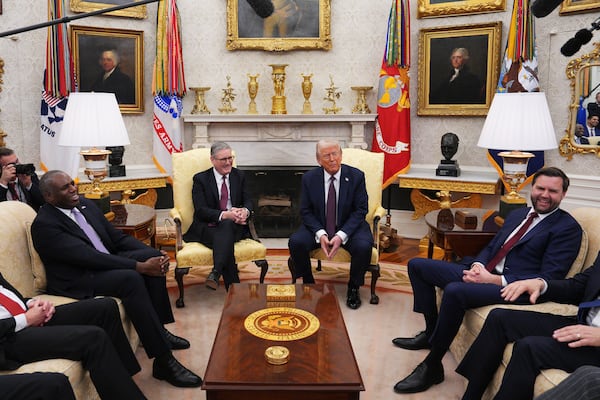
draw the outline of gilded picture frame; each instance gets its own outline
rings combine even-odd
[[[71,45],[77,79],[80,92],[102,91],[115,93],[122,113],[143,113],[144,109],[143,94],[143,84],[144,80],[143,71],[143,31],[79,26],[70,26]],[[105,62],[108,52],[112,52],[112,58],[116,55],[116,67],[109,77],[105,77],[113,66]]]
[[[288,10],[285,16],[276,12],[266,18],[261,18],[256,10],[252,8],[246,0],[227,0],[227,32],[226,49],[231,50],[262,50],[274,52],[296,50],[330,50],[332,46],[330,27],[331,23],[331,0],[284,0],[275,2]]]
[[[502,22],[491,22],[493,23],[474,24],[424,29],[420,30],[419,45],[418,98],[417,116],[474,116],[487,115],[498,81],[500,65]]]
[[[138,0],[98,0],[94,1],[78,0],[70,0],[70,8],[72,12],[90,12],[125,4],[133,2]],[[147,13],[146,4],[138,6],[110,12],[105,14],[106,15],[143,19],[147,17]]]
[[[463,15],[505,11],[506,9],[506,0],[422,0],[418,0],[417,14],[417,18],[426,18],[441,17],[455,15]]]
[[[596,0],[564,0],[561,4],[559,12],[560,15],[564,15],[580,13],[584,13],[596,11],[600,10],[600,1]]]

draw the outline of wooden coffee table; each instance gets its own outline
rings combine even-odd
[[[361,391],[365,390],[334,289],[332,284],[296,285],[296,303],[284,305],[310,312],[319,319],[320,329],[308,338],[292,341],[272,341],[256,337],[245,330],[244,323],[246,317],[256,311],[267,308],[266,284],[235,284],[230,287],[206,370],[202,389],[206,390],[206,400],[225,400],[229,399],[260,400],[316,400],[359,399]],[[266,348],[276,345],[288,347],[290,354],[289,363],[282,365],[270,365],[263,356]],[[279,306],[271,302],[268,306]]]

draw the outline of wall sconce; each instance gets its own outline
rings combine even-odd
[[[516,93],[496,93],[487,116],[477,146],[502,152],[498,154],[503,160],[503,173],[502,178],[506,185],[510,187],[510,192],[502,197],[500,203],[500,216],[505,217],[512,209],[526,205],[528,201],[518,193],[518,188],[525,180],[529,159],[535,155],[521,150],[538,151],[557,149],[557,143],[554,128],[544,92],[518,92]]]

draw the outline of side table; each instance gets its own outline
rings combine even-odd
[[[455,256],[460,258],[477,255],[489,242],[496,234],[500,227],[493,218],[498,214],[496,210],[488,210],[476,208],[459,208],[455,209],[434,210],[425,215],[425,222],[427,223],[429,230],[428,258],[432,258],[434,244],[444,250],[444,260],[451,261]],[[473,229],[465,229],[460,227],[454,223],[454,217],[457,210],[465,211],[477,217],[477,226]],[[440,212],[447,212],[452,213],[452,217],[449,222]]]
[[[111,207],[115,215],[114,219],[110,221],[114,227],[155,248],[155,224],[156,214],[154,209],[145,205],[131,204],[118,204]]]

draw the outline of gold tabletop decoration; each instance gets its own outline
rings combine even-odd
[[[257,337],[268,340],[277,341],[292,341],[302,339],[310,336],[316,332],[320,327],[320,323],[317,317],[310,313],[304,310],[288,307],[273,307],[259,310],[251,314],[245,319],[244,326],[248,332]]]
[[[281,365],[286,364],[289,360],[290,356],[290,352],[286,347],[282,346],[270,346],[265,351],[265,357],[268,363],[275,365]]]

